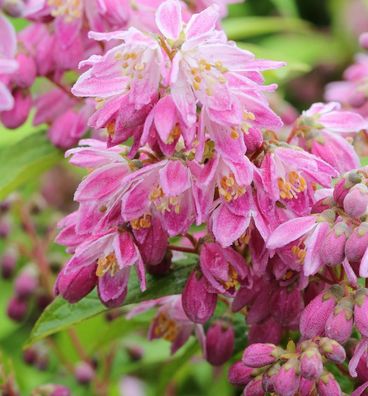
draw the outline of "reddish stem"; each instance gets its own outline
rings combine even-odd
[[[169,245],[168,248],[169,249],[175,251],[183,252],[188,253],[198,254],[197,250],[195,249],[185,247]]]

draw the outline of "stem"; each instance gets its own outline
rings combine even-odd
[[[195,249],[184,247],[170,245],[169,244],[168,249],[175,251],[184,252],[189,253],[198,254],[197,250]]]
[[[83,347],[75,330],[76,329],[68,329],[67,331],[71,341],[75,349],[81,360],[83,360],[87,362],[90,360],[87,353],[86,352]]]
[[[44,246],[42,242],[38,236],[30,214],[27,207],[21,203],[20,215],[23,226],[25,231],[28,235],[31,240],[32,244],[32,250],[31,255],[38,266],[40,271],[40,276],[43,283],[49,295],[53,297],[52,275],[49,267]]]
[[[294,126],[291,131],[286,141],[288,143],[290,143],[292,140],[297,134],[299,129],[295,126]]]
[[[74,368],[71,362],[68,361],[63,353],[57,344],[50,338],[47,339],[48,343],[54,351],[58,358],[63,364],[71,375],[74,375]]]
[[[188,233],[187,232],[184,236],[189,240],[195,249],[197,249],[197,246],[198,242],[196,238],[190,234]]]
[[[327,268],[328,272],[332,278],[334,282],[335,283],[339,283],[339,280],[336,275],[332,268],[328,267]]]
[[[69,89],[59,82],[56,81],[49,76],[45,76],[45,78],[56,86],[70,97],[74,99],[74,100],[78,100],[79,99],[75,97]]]

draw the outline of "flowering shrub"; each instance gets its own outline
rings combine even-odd
[[[18,129],[32,113],[33,126],[46,125],[49,144],[39,132],[30,144],[33,155],[10,150],[2,161],[13,166],[0,184],[5,196],[28,180],[24,170],[43,170],[59,161],[61,148],[73,169],[79,168],[85,177],[81,180],[65,165],[46,174],[36,192],[9,195],[0,208],[0,237],[11,239],[0,259],[2,277],[7,280],[16,274],[6,312],[13,321],[35,325],[22,356],[25,362],[45,371],[50,366],[48,351],[52,351],[78,383],[98,395],[116,394],[109,388],[120,359],[114,343],[107,353],[103,347],[110,337],[114,342],[125,332],[147,329],[149,340],[162,339],[170,343],[172,358],[168,376],[173,378],[182,362],[200,354],[210,364],[217,367],[229,363],[228,380],[247,396],[273,395],[364,395],[368,386],[368,171],[359,158],[366,153],[368,115],[366,101],[367,54],[362,55],[345,71],[344,81],[327,84],[324,102],[316,102],[300,112],[281,99],[272,80],[287,67],[287,62],[262,59],[228,38],[220,20],[227,15],[227,4],[235,1],[119,0],[2,0],[0,6],[0,121],[8,129]],[[139,371],[127,369],[120,386],[123,395],[145,395]],[[34,389],[32,395],[70,395],[69,383],[48,378]],[[0,356],[0,386],[5,395],[17,394],[17,380]],[[53,334],[63,330],[77,357],[70,362]],[[97,342],[84,341],[82,328],[70,327],[88,319]],[[127,344],[123,347],[131,362],[143,360],[140,345]],[[29,22],[17,35],[8,17],[19,17]],[[170,378],[156,393],[175,395],[175,388]],[[363,33],[360,43],[367,48],[367,36]],[[93,318],[104,311],[106,321]],[[75,205],[65,205],[73,193]],[[66,248],[66,257],[53,242]]]

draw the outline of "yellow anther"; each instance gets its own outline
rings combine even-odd
[[[105,273],[110,272],[110,275],[113,276],[116,274],[119,269],[119,267],[117,263],[116,257],[114,253],[111,253],[105,257],[101,258],[99,258],[97,262],[97,266],[96,275],[99,277],[103,276]]]

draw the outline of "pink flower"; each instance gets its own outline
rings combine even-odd
[[[171,236],[183,233],[189,228],[195,218],[194,203],[192,196],[192,183],[190,171],[182,161],[178,160],[165,160],[160,162],[144,167],[132,175],[131,186],[122,197],[121,216],[126,221],[132,221],[148,214],[159,217],[165,229]]]
[[[150,340],[162,338],[170,342],[171,342],[171,353],[174,353],[185,344],[194,331],[204,351],[205,336],[202,325],[194,324],[187,317],[183,309],[180,295],[178,295],[164,297],[156,300],[148,300],[138,305],[130,311],[127,317],[131,318],[152,308],[159,306],[157,313],[151,324],[148,335]]]
[[[64,270],[66,275],[70,274],[81,269],[92,265],[97,262],[96,274],[98,278],[98,291],[101,301],[107,306],[112,307],[121,305],[127,293],[127,288],[131,266],[135,266],[136,268],[142,291],[146,288],[143,261],[130,233],[124,230],[114,230],[107,233],[87,239],[76,248],[73,256],[67,263]]]
[[[133,28],[125,32],[101,33],[90,33],[91,38],[104,41],[115,40],[124,41],[123,43],[109,50],[102,56],[94,55],[79,65],[90,68],[82,74],[72,89],[73,94],[80,97],[94,97],[97,101],[97,111],[90,120],[90,124],[95,128],[108,127],[108,131],[112,136],[127,127],[121,119],[120,109],[124,106],[132,107],[132,111],[141,111],[146,106],[151,104],[157,97],[164,59],[159,44],[152,38]]]
[[[0,13],[0,35],[2,38],[0,44],[0,112],[5,110],[9,110],[14,106],[14,101],[12,96],[7,87],[8,75],[12,73],[17,69],[18,65],[14,58],[16,50],[16,35],[13,27],[9,21]]]

